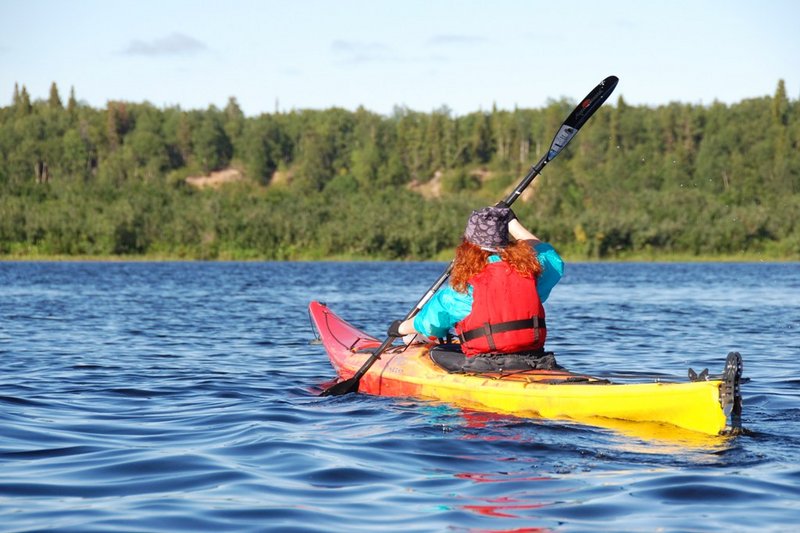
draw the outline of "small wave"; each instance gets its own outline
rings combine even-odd
[[[16,405],[27,406],[42,406],[46,403],[19,397],[0,395],[0,402]]]
[[[50,459],[60,457],[69,457],[77,455],[84,455],[98,452],[104,448],[93,446],[87,446],[72,446],[34,450],[29,450],[0,452],[0,458],[11,460],[33,460]]]
[[[150,398],[152,397],[167,396],[176,394],[176,391],[167,391],[151,390],[131,388],[111,388],[109,392],[120,395],[130,397]]]

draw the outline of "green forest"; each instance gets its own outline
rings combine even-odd
[[[541,109],[481,110],[457,117],[445,107],[424,113],[397,106],[389,117],[361,109],[290,110],[246,117],[233,96],[224,109],[186,110],[176,107],[159,108],[147,103],[109,101],[104,109],[93,108],[77,99],[73,88],[65,100],[54,82],[47,97],[34,99],[23,85],[15,85],[10,104],[0,108],[0,259],[78,258],[272,260],[365,259],[449,259],[471,210],[503,199],[548,149],[553,135],[577,102],[553,99]],[[729,104],[672,103],[655,107],[628,105],[622,95],[605,104],[558,157],[549,164],[513,208],[524,224],[571,259],[659,260],[742,259],[796,260],[800,258],[800,102],[788,97],[782,79],[773,94]],[[209,187],[196,178],[222,172],[231,179]]]

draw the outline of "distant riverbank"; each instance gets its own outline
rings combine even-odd
[[[301,254],[280,260],[262,256],[227,254],[221,254],[217,257],[196,257],[174,254],[118,255],[58,255],[36,254],[0,254],[0,262],[195,262],[361,262],[449,262],[452,258],[452,252],[441,253],[433,259],[392,259],[345,254],[321,257],[311,254]],[[800,256],[788,257],[757,253],[748,253],[717,255],[693,255],[681,253],[673,254],[658,253],[654,254],[641,253],[612,258],[595,258],[564,253],[563,257],[566,262],[607,263],[627,262],[636,263],[658,262],[679,263],[725,262],[772,262],[776,263],[800,261]]]

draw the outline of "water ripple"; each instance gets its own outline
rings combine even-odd
[[[786,335],[800,324],[800,269],[795,265],[679,265],[575,264],[548,303],[551,345],[563,365],[623,381],[685,379],[687,367],[720,372],[728,349],[740,349],[745,356],[745,434],[737,438],[688,437],[677,432],[668,439],[651,441],[623,428],[615,431],[562,422],[500,416],[421,401],[351,395],[326,399],[316,395],[334,375],[321,347],[311,345],[306,306],[310,299],[323,299],[352,322],[380,335],[392,317],[401,317],[445,265],[373,263],[0,263],[0,529],[64,531],[466,531],[592,530],[645,531],[791,530],[800,519],[800,436],[800,381],[796,376],[796,336]],[[756,313],[750,302],[765,302]],[[660,285],[669,276],[669,290]]]

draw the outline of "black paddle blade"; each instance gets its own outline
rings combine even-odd
[[[585,123],[599,108],[613,92],[619,80],[616,76],[609,76],[594,88],[579,104],[568,117],[562,125],[552,142],[550,150],[547,156],[548,161],[554,159],[571,140]]]
[[[579,106],[577,106],[563,124],[574,128],[580,129],[585,123],[606,100],[614,90],[619,81],[616,76],[610,76],[605,79],[586,96]]]
[[[390,347],[395,339],[392,335],[385,339],[382,345],[378,348],[373,353],[356,373],[349,379],[330,387],[321,393],[320,396],[335,396],[358,392],[360,381],[363,376],[380,357],[386,349]],[[406,319],[410,317],[408,315]]]
[[[328,388],[321,393],[320,394],[321,397],[332,396],[338,396],[358,392],[360,380],[352,378],[336,384]]]

